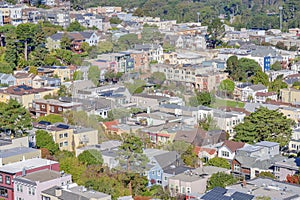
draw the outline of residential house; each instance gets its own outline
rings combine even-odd
[[[43,169],[45,170],[42,170],[30,173],[22,173],[22,175],[17,176],[13,179],[14,183],[14,193],[15,199],[19,200],[20,199],[27,199],[38,200],[42,199],[41,192],[54,186],[62,186],[67,185],[72,183],[72,179],[71,175],[60,172],[47,169]]]
[[[283,88],[285,89],[280,89],[280,93],[281,101],[284,102],[289,103],[296,104],[300,102],[300,90],[299,90],[292,88]]]
[[[92,128],[76,127],[73,131],[73,144],[75,149],[81,147],[89,145],[89,146],[98,144],[98,138],[99,138],[98,134],[98,130]]]
[[[273,172],[274,164],[276,162],[284,160],[284,157],[281,156],[279,152],[279,144],[274,142],[263,141],[252,145],[247,145],[242,148],[236,150],[236,155],[232,162],[232,166],[231,167],[233,175],[247,180],[252,179],[258,176],[260,172]]]
[[[164,59],[163,63],[168,64],[174,65],[177,64],[178,60],[177,62],[177,53],[175,52],[164,52],[163,57],[163,61]]]
[[[81,51],[81,46],[82,42],[85,42],[89,44],[89,46],[93,46],[97,45],[100,39],[100,37],[95,33],[97,32],[86,31],[82,31],[84,32],[68,32],[66,33],[67,37],[71,40],[71,46],[72,50],[80,53]],[[46,38],[46,45],[49,50],[56,49],[60,48],[60,43],[61,39],[64,35],[65,34],[60,32]]]
[[[288,175],[292,176],[299,173],[299,170],[300,162],[299,158],[289,158],[279,161],[275,162],[274,167],[274,174],[277,179],[277,180],[282,181],[286,181]]]
[[[158,63],[163,63],[163,49],[161,45],[149,44],[136,44],[134,48],[135,50],[142,51],[146,52],[148,55],[149,62],[154,61]]]
[[[104,151],[109,150],[118,149],[119,145],[120,147],[122,143],[120,141],[116,140],[109,140],[104,142],[103,142],[99,144],[93,145],[82,147],[80,147],[76,149],[76,154],[75,152],[76,157],[82,153],[83,151],[92,149],[96,149],[100,151]]]
[[[299,192],[300,194],[300,189],[299,185],[295,184],[292,184],[281,181],[274,180],[269,178],[263,178],[259,177],[245,182],[241,186],[241,183],[235,183],[237,184],[227,186],[228,191],[237,191],[244,194],[248,194],[252,195],[257,199],[264,197],[267,197],[273,200],[278,199],[297,199],[300,197]],[[242,196],[244,198],[242,199],[238,199],[241,200],[248,199]]]
[[[98,67],[103,69],[104,68],[107,70],[112,70],[115,72],[120,72],[125,73],[131,71],[133,71],[135,68],[135,61],[134,57],[131,57],[131,53],[129,51],[127,52],[111,53],[107,54],[103,54],[99,55],[97,59]]]
[[[37,99],[41,99],[45,97],[43,96],[50,95],[54,95],[58,89],[42,88],[32,88],[31,86],[23,85],[19,85],[17,86],[11,86],[7,88],[3,89],[0,90],[0,102],[2,102],[7,103],[10,99],[14,99],[16,100],[26,108],[29,108],[33,101]]]
[[[154,110],[158,108],[160,104],[161,105],[167,103],[169,100],[169,98],[164,96],[151,95],[147,94],[136,94],[131,96],[131,102],[136,104],[137,107],[145,109],[151,108],[149,109]]]
[[[275,92],[256,92],[255,96],[254,97],[254,102],[257,103],[263,103],[269,101],[267,100],[272,100],[277,101],[277,93]]]
[[[208,200],[217,198],[221,200],[225,200],[229,199],[234,200],[250,200],[254,199],[254,195],[253,195],[246,193],[239,192],[239,190],[238,189],[233,191],[228,189],[225,189],[220,187],[216,187],[211,190],[210,190],[203,195],[194,194],[190,194],[185,198],[191,199],[195,199]]]
[[[43,200],[55,200],[59,199],[64,200],[71,200],[69,199],[76,200],[84,200],[82,199],[89,200],[111,200],[111,195],[95,191],[89,190],[88,190],[83,186],[78,186],[75,184],[76,185],[72,185],[67,188],[63,188],[59,186],[55,186],[45,190],[41,192]]]
[[[217,148],[211,147],[202,147],[196,146],[194,150],[194,151],[198,156],[201,159],[209,160],[210,159],[216,157],[218,153]],[[212,145],[207,145],[210,146]]]
[[[147,53],[143,51],[131,50],[126,50],[128,51],[121,52],[119,53],[130,54],[130,56],[134,61],[134,71],[138,72],[142,71],[146,71],[148,69],[149,65],[149,60],[148,55]]]
[[[185,172],[169,178],[168,181],[168,186],[171,196],[174,197],[178,195],[188,195],[192,193],[202,194],[206,191],[207,187],[207,183],[212,174],[218,173],[219,172],[223,172],[229,174],[230,174],[230,170],[222,168],[211,166],[203,166],[193,170],[189,170]]]
[[[36,76],[32,79],[32,87],[34,88],[51,87],[59,87],[61,84],[61,80],[60,78],[56,78],[41,76],[38,75]]]
[[[218,148],[218,157],[228,159],[226,160],[232,161],[234,159],[236,152],[236,150],[245,146],[246,144],[242,142],[236,142],[228,140],[225,140],[220,148]]]
[[[35,149],[27,147],[23,147],[19,146],[21,147],[17,147],[6,149],[0,150],[0,166],[6,165],[11,163],[18,162],[24,160],[35,158],[41,158],[41,152],[39,149]]]
[[[290,152],[294,152],[296,155],[300,150],[300,128],[296,128],[298,129],[294,129],[292,132],[291,138],[288,145],[288,149]]]
[[[68,111],[73,110],[77,111],[81,110],[82,104],[83,103],[71,102],[65,102],[60,100],[50,99],[44,100],[46,99],[38,99],[33,101],[29,108],[30,112],[36,117],[45,116],[51,114],[63,115],[62,114],[62,113]]]
[[[29,139],[26,135],[25,137],[9,138],[5,137],[1,137],[0,142],[0,150],[7,150],[16,148],[25,147],[25,148],[29,147]]]
[[[48,160],[39,158],[32,158],[34,159],[29,159],[24,161],[16,162],[9,164],[0,167],[0,174],[1,172],[0,179],[0,191],[0,197],[6,200],[10,200],[15,199],[14,191],[14,184],[15,184],[13,179],[17,176],[21,176],[23,174],[27,174],[38,171],[46,169],[50,169],[54,171],[59,171],[59,163],[55,161]]]
[[[196,146],[203,146],[211,144],[216,144],[225,141],[226,137],[226,135],[225,131],[220,130],[206,131],[202,130],[199,128],[195,128],[193,129],[185,130],[181,130],[177,132],[175,137],[174,140],[175,141],[183,141]]]
[[[9,74],[0,73],[0,85],[3,85],[12,86],[16,85],[16,79],[13,75]]]
[[[40,12],[41,16],[44,20],[48,21],[52,24],[62,26],[63,28],[67,28],[70,24],[70,16],[69,18],[70,10],[70,2],[66,1],[64,1],[62,6],[49,9],[41,9]]]
[[[32,86],[32,79],[33,79],[35,75],[30,73],[24,72],[17,72],[19,71],[15,72],[14,76],[16,79],[16,85],[25,85]]]
[[[195,87],[197,91],[204,92],[202,91],[210,92],[218,89],[218,87],[223,80],[227,79],[227,73],[215,72],[210,72],[212,73],[201,74],[197,74],[195,77]]]
[[[257,85],[253,85],[244,87],[242,90],[241,102],[242,101],[254,101],[255,99],[256,93],[261,92],[259,93],[264,93],[268,92],[267,87],[263,86],[265,85],[259,84]]]

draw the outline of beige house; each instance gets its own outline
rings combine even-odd
[[[55,75],[61,79],[61,82],[68,81],[66,80],[71,80],[71,72],[70,68],[60,68],[56,67],[58,68],[54,69],[53,75],[55,76]]]
[[[299,90],[292,88],[285,88],[280,90],[280,94],[282,102],[290,103],[294,104],[300,102],[300,90]]]
[[[29,108],[29,105],[31,105],[33,101],[37,99],[41,99],[45,96],[50,94],[51,95],[57,93],[58,88],[48,89],[50,88],[33,88],[29,86],[25,85],[20,85],[18,86],[11,86],[5,89],[0,90],[0,102],[2,102],[7,103],[10,99],[14,99],[16,100],[26,108]]]
[[[52,135],[54,142],[58,144],[61,151],[65,150],[68,151],[72,151],[74,150],[73,145],[73,129],[65,128],[65,126],[56,125],[58,126],[53,126],[47,127],[47,131]]]
[[[41,152],[39,149],[35,149],[27,147],[14,147],[16,148],[12,148],[0,151],[0,166],[6,165],[11,163],[18,162],[24,160],[35,158],[41,158]]]
[[[98,144],[98,130],[90,128],[85,128],[79,127],[81,128],[75,128],[73,133],[74,141],[74,145],[75,149],[85,146],[91,145],[95,145]]]
[[[224,172],[225,173],[230,174],[230,170],[228,169],[221,168],[212,166],[204,166],[199,168],[185,172],[169,178],[168,181],[168,187],[170,191],[171,196],[174,197],[178,195],[186,195],[192,193],[196,193],[201,194],[205,193],[208,179],[210,178],[212,174],[220,172]]]
[[[177,62],[177,53],[175,52],[169,52],[171,53],[167,52],[169,53],[164,53],[163,55],[163,59],[165,64],[169,64],[173,65],[177,64],[178,60]]]

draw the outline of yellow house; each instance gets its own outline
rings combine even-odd
[[[52,88],[54,89],[46,88],[33,88],[29,86],[25,85],[21,85],[17,86],[11,86],[5,89],[1,90],[0,91],[0,102],[8,103],[7,102],[11,99],[15,99],[16,100],[26,108],[29,108],[33,101],[35,100],[44,98],[44,96],[49,95],[53,95],[57,93],[58,89],[59,88]]]
[[[280,90],[280,94],[282,102],[291,103],[296,103],[300,102],[300,90],[299,90],[292,88],[285,88]]]
[[[71,70],[69,68],[65,67],[56,67],[54,70],[53,75],[57,75],[57,78],[58,76],[61,80],[61,82],[64,82],[68,80],[71,80]]]
[[[74,151],[73,144],[73,129],[66,128],[70,126],[65,125],[57,124],[59,125],[54,125],[47,128],[47,131],[52,135],[54,142],[58,144],[61,151],[65,150],[68,151]]]

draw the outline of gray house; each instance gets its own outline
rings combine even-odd
[[[3,84],[8,84],[6,85],[10,86],[16,85],[16,79],[13,75],[9,74],[0,73],[0,82],[1,86]]]

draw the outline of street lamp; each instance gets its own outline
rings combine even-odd
[[[197,12],[197,16],[198,16],[197,21],[199,24],[200,18],[199,20],[200,14],[200,12]]]

